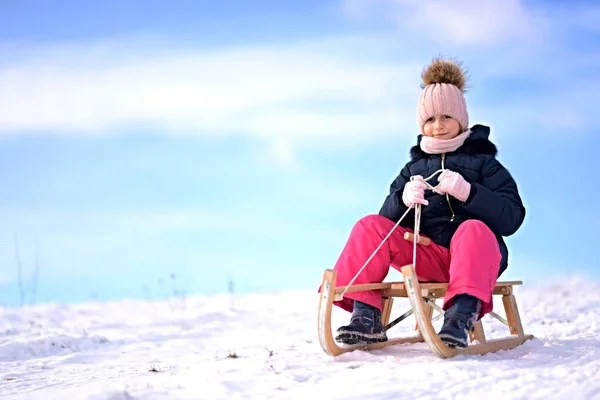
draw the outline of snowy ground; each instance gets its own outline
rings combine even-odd
[[[545,285],[518,287],[516,292],[526,330],[537,338],[516,349],[483,356],[462,356],[449,360],[437,359],[422,343],[370,352],[352,352],[334,359],[322,353],[316,338],[317,294],[312,292],[190,298],[162,303],[137,302],[97,303],[74,305],[48,305],[25,309],[0,309],[0,399],[113,399],[412,399],[500,398],[505,399],[600,399],[600,284],[576,280],[574,286]],[[505,326],[487,317],[484,324],[489,338],[504,334]],[[406,333],[415,326],[413,317],[391,329],[391,336]],[[348,314],[338,311],[334,315],[334,327],[347,321]],[[394,308],[395,315],[405,311],[406,301],[399,301]],[[501,302],[496,301],[496,311],[502,315]]]

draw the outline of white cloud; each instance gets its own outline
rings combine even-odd
[[[441,44],[476,45],[497,45],[517,40],[525,40],[543,37],[543,21],[528,10],[520,0],[480,0],[476,1],[464,0],[456,0],[451,2],[440,0],[342,0],[341,10],[354,20],[363,20],[372,15],[385,20],[393,21],[402,33],[414,37],[425,36]]]
[[[288,166],[297,166],[296,149],[299,144],[346,146],[416,134],[415,105],[419,89],[421,68],[441,49],[465,60],[474,77],[477,93],[482,94],[488,80],[528,77],[551,80],[558,76],[589,81],[576,75],[580,65],[590,69],[589,61],[571,50],[559,36],[567,33],[570,25],[587,26],[589,20],[574,12],[568,14],[559,32],[546,30],[560,15],[527,8],[517,0],[471,2],[460,0],[448,4],[439,0],[408,1],[404,0],[346,0],[341,3],[342,10],[356,19],[364,18],[376,8],[379,17],[394,19],[398,29],[379,36],[346,36],[272,46],[222,48],[214,50],[191,49],[153,38],[48,47],[16,47],[5,44],[0,49],[15,54],[11,61],[0,64],[0,135],[36,133],[84,135],[109,134],[121,129],[142,130],[146,128],[174,135],[251,136],[267,143],[265,154]],[[496,105],[508,116],[512,111],[531,121],[539,114],[540,95],[533,92],[516,106],[513,102]],[[581,119],[581,111],[570,109],[564,111],[565,121]],[[552,34],[552,45],[537,40],[545,34]],[[555,99],[564,98],[564,85],[556,88]],[[595,95],[592,91],[581,87],[579,97]],[[470,103],[476,109],[484,106]]]
[[[515,40],[526,40],[539,35],[540,21],[536,21],[534,16],[527,11],[520,0],[480,0],[476,1],[464,0],[456,0],[450,3],[446,1],[434,0],[419,1],[405,0],[394,0],[398,5],[403,6],[402,12],[397,14],[401,24],[409,24],[409,29],[415,29],[417,34],[426,34],[438,42],[469,45],[495,45]]]
[[[267,138],[292,138],[296,141],[307,137],[350,136],[361,138],[385,134],[397,129],[401,111],[395,98],[403,93],[417,93],[419,66],[359,61],[355,58],[341,55],[339,49],[349,44],[341,41],[327,45],[298,44],[282,47],[237,49],[214,51],[176,50],[169,54],[137,52],[134,45],[109,52],[105,44],[55,49],[30,49],[30,55],[0,68],[0,131],[7,133],[47,130],[78,135],[102,133],[107,130],[140,125],[162,129],[175,134],[230,135],[241,132]],[[342,103],[335,115],[318,111],[321,105]],[[119,59],[122,51],[130,55],[124,60]],[[373,121],[384,120],[373,127]]]
[[[299,164],[297,160],[293,150],[293,146],[290,140],[283,138],[279,138],[274,141],[269,149],[270,160],[275,160],[279,164],[289,166],[287,167],[299,168]]]

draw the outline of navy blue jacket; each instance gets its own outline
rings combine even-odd
[[[402,216],[407,209],[402,200],[402,195],[405,184],[409,181],[411,176],[420,175],[426,178],[442,167],[459,173],[472,185],[469,197],[464,203],[449,195],[441,195],[430,190],[425,190],[425,197],[430,203],[421,208],[421,217],[420,232],[439,245],[449,248],[451,239],[460,224],[469,219],[481,220],[496,234],[502,256],[499,275],[506,270],[508,263],[508,250],[503,238],[514,234],[523,223],[526,211],[519,194],[516,183],[507,169],[496,159],[497,148],[489,139],[490,128],[482,125],[476,125],[471,128],[472,132],[463,145],[454,152],[442,154],[427,154],[420,149],[419,145],[422,135],[418,136],[417,144],[409,150],[411,158],[391,185],[389,194],[384,201],[379,214],[395,222]],[[414,229],[414,211],[410,211],[399,225]],[[427,182],[433,186],[438,185],[437,174]]]

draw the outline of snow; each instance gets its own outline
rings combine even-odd
[[[128,301],[64,305],[50,304],[14,309],[0,309],[0,399],[88,399],[92,400],[163,399],[452,399],[460,398],[561,399],[600,399],[600,284],[586,279],[572,279],[563,283],[527,284],[515,290],[526,332],[534,334],[536,338],[515,349],[482,356],[460,356],[447,360],[438,359],[423,343],[394,346],[371,352],[356,351],[332,358],[320,349],[316,335],[317,291],[186,297],[160,302]],[[491,317],[484,317],[487,337],[500,337],[508,332],[505,326]],[[390,329],[390,336],[412,334],[415,321],[412,317]],[[348,313],[334,309],[334,329],[348,320]],[[405,299],[398,299],[392,311],[396,317],[409,306]],[[496,312],[504,316],[500,298],[495,298]]]

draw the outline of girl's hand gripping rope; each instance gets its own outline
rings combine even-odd
[[[444,170],[438,177],[439,184],[435,187],[437,192],[443,194],[447,193],[451,195],[457,199],[463,202],[467,200],[471,190],[471,186],[459,173],[449,170]]]
[[[428,205],[428,201],[424,199],[424,192],[427,186],[421,175],[415,175],[417,176],[412,176],[410,181],[405,185],[403,192],[402,199],[405,205],[409,208],[416,204]]]

